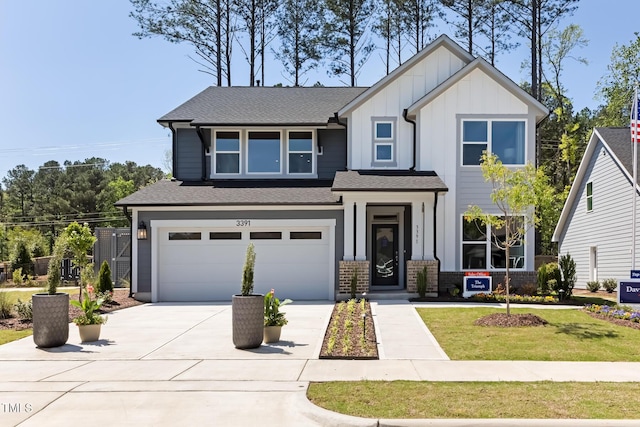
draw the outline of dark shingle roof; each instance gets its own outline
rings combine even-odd
[[[608,145],[630,175],[633,175],[633,144],[631,141],[630,127],[599,127],[595,129],[602,137],[606,143]],[[640,150],[638,150],[639,158],[640,160]]]
[[[341,87],[210,87],[160,118],[158,122],[179,121],[189,121],[195,125],[271,125],[276,124],[323,125],[341,108],[363,92],[367,88]]]
[[[332,191],[444,191],[448,191],[448,188],[435,172],[403,171],[355,171],[337,172],[332,187]]]
[[[161,180],[134,193],[118,201],[116,206],[198,206],[221,205],[334,205],[338,203],[338,197],[331,193],[330,181],[314,180],[273,180],[190,182],[185,182],[174,180]]]

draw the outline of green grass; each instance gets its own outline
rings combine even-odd
[[[608,419],[633,419],[637,417],[637,409],[640,405],[640,383],[570,383],[540,382],[525,383],[521,382],[423,382],[401,381],[386,382],[375,381],[311,383],[307,395],[314,404],[340,413],[369,418],[479,418]]]
[[[0,330],[0,345],[10,342],[32,335],[32,329],[26,329],[21,331],[7,330]]]
[[[579,309],[542,310],[517,308],[512,306],[511,313],[534,313],[550,323],[543,327],[504,328],[474,326],[475,320],[491,313],[505,312],[505,309],[489,308],[418,308],[418,313],[443,349],[452,360],[527,360],[552,361],[640,361],[640,330],[615,325],[606,321],[595,319]]]

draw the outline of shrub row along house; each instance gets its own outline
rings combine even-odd
[[[415,292],[416,272],[427,265],[429,293],[435,294],[444,273],[477,270],[504,271],[507,262],[514,271],[534,271],[534,246],[533,229],[521,246],[512,249],[509,261],[491,241],[464,223],[463,214],[471,203],[491,211],[490,187],[482,178],[479,161],[483,149],[495,154],[506,164],[514,167],[535,161],[535,128],[548,112],[546,108],[483,59],[473,57],[446,36],[442,36],[370,88],[290,87],[210,87],[157,120],[173,133],[173,180],[160,181],[117,202],[131,217],[135,228],[145,229],[147,238],[133,240],[132,287],[138,299],[154,301],[181,301],[228,300],[239,291],[244,252],[250,240],[256,246],[255,291],[265,293],[274,287],[279,294],[293,299],[333,299],[349,293],[351,279],[357,274],[358,292],[395,291]]]

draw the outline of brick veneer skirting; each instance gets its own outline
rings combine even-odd
[[[338,294],[345,294],[349,295],[351,292],[351,279],[357,270],[358,278],[356,288],[356,294],[361,294],[369,291],[369,271],[370,261],[366,260],[360,261],[339,261],[339,287]]]
[[[408,293],[417,293],[417,273],[423,269],[426,265],[427,271],[427,283],[426,296],[432,296],[434,297],[438,295],[438,261],[434,260],[409,260],[407,263],[407,278],[406,280]]]
[[[440,272],[440,277],[438,291],[441,295],[447,295],[451,287],[458,286],[462,291],[464,272]],[[521,286],[528,283],[537,284],[537,271],[510,271],[510,291],[513,292]],[[491,272],[493,289],[496,289],[497,286],[504,281],[505,272]]]

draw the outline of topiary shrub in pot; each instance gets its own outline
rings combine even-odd
[[[261,294],[253,294],[254,284],[254,274],[256,254],[253,243],[250,243],[247,249],[243,269],[241,294],[232,296],[232,337],[235,347],[239,349],[244,349],[257,348],[262,344],[263,338],[264,312],[264,296]]]

